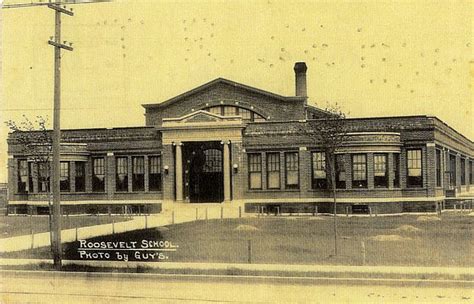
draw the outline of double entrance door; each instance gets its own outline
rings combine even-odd
[[[208,141],[206,142],[189,142],[183,143],[184,191],[185,198],[192,203],[222,202],[224,198],[223,163],[223,147],[219,141]]]

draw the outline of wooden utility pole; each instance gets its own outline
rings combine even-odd
[[[61,49],[72,51],[72,47],[65,44],[61,43],[61,14],[73,16],[72,10],[67,10],[65,6],[61,7],[56,4],[50,4],[47,6],[55,11],[55,34],[54,39],[49,40],[48,43],[54,47],[54,105],[53,128],[53,144],[52,148],[53,154],[53,177],[52,181],[53,203],[53,230],[51,243],[53,247],[53,254],[54,266],[56,270],[61,270],[62,264],[61,231],[61,218],[60,195],[60,117],[60,106],[61,88],[60,84],[61,78]]]

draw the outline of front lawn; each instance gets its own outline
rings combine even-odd
[[[18,216],[0,216],[0,238],[6,238],[34,233],[49,232],[49,221],[48,216]],[[81,216],[62,216],[62,228],[63,230],[72,228],[92,226],[101,224],[112,223],[112,221],[119,222],[130,220],[130,218],[121,216],[106,216],[85,215]]]
[[[143,230],[90,239],[90,241],[120,241],[167,240],[179,246],[176,252],[167,253],[170,262],[213,262],[248,263],[248,241],[251,240],[251,263],[363,265],[363,243],[365,247],[365,265],[458,266],[474,267],[472,256],[472,216],[445,213],[439,220],[435,215],[425,216],[408,215],[384,217],[338,217],[338,235],[339,253],[337,257],[332,257],[333,251],[333,218],[328,216],[308,217],[272,217],[200,221],[173,225],[154,229]],[[45,258],[50,256],[48,249],[36,250],[2,255],[5,256]],[[77,252],[78,242],[65,245],[65,259],[80,259]]]

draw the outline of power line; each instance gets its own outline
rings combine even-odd
[[[40,6],[43,6],[52,4],[57,5],[66,5],[85,4],[100,3],[109,2],[113,2],[113,0],[81,0],[59,1],[47,1],[43,2],[39,1],[41,2],[20,3],[5,4],[0,8],[4,9],[21,8]]]
[[[53,108],[11,108],[7,109],[0,109],[0,112],[6,112],[25,111],[44,111],[53,110]],[[61,110],[103,110],[103,108],[91,107],[84,107],[80,108],[61,108]],[[126,106],[119,107],[115,106],[112,108],[117,109],[130,109],[130,107]]]

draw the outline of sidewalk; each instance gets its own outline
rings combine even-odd
[[[95,268],[96,272],[107,271],[111,269],[123,269],[128,272],[138,270],[142,273],[189,275],[225,275],[293,277],[309,277],[377,279],[430,280],[441,281],[445,280],[462,282],[474,285],[474,269],[467,267],[421,267],[399,266],[355,266],[333,265],[299,265],[265,264],[209,263],[186,263],[164,262],[132,262],[110,261],[88,261],[64,260],[62,265],[68,270],[84,271],[86,267],[88,272]],[[52,260],[16,259],[0,259],[0,267],[11,266],[29,266],[33,268],[41,264],[52,265]]]

